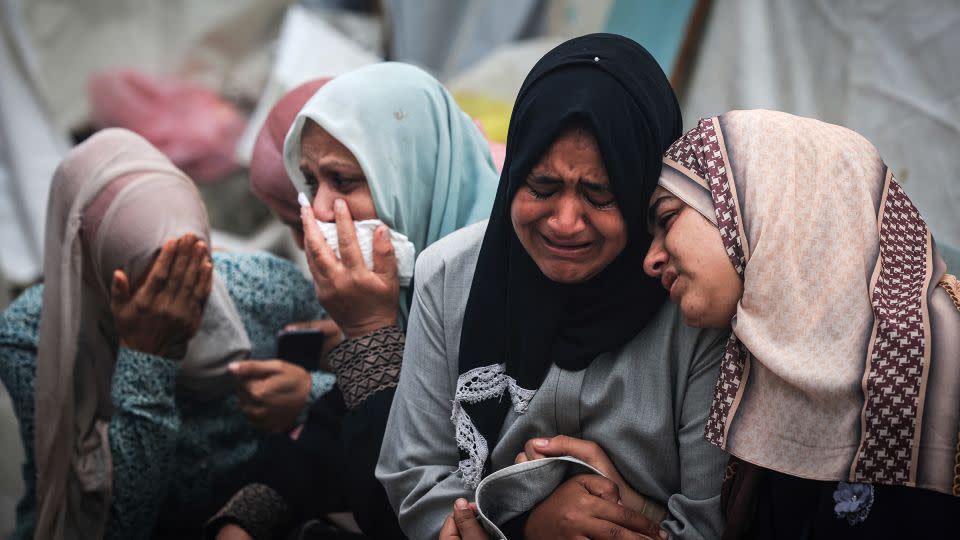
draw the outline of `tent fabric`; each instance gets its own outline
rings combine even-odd
[[[840,124],[861,133],[878,148],[906,192],[918,207],[938,241],[949,245],[960,246],[960,170],[955,165],[960,143],[960,70],[954,68],[956,51],[960,50],[960,4],[952,0],[927,0],[923,2],[897,2],[893,0],[853,0],[845,2],[774,0],[714,0],[682,104],[686,127],[693,127],[700,117],[708,117],[733,109],[769,108]]]

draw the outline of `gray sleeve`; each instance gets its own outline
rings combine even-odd
[[[455,361],[457,355],[446,350],[443,325],[442,297],[430,289],[442,287],[442,275],[421,271],[418,264],[417,275],[426,277],[416,287],[409,323],[399,383],[392,405],[376,472],[398,517],[402,529],[409,538],[437,538],[444,520],[451,511],[456,498],[465,497],[472,501],[472,491],[465,486],[457,473],[459,454],[454,437],[454,428],[450,418],[455,383],[449,363]]]
[[[712,332],[700,332],[700,336],[693,354],[693,361],[686,381],[680,413],[680,423],[677,429],[680,457],[681,491],[670,496],[667,502],[670,518],[663,522],[663,526],[670,534],[670,538],[695,539],[712,539],[721,537],[724,525],[720,507],[720,492],[728,454],[705,440],[704,429],[718,376],[720,360],[723,354],[723,338]]]

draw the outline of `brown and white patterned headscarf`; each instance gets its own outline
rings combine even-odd
[[[667,150],[660,184],[716,224],[731,262],[743,279],[744,291],[735,315],[705,433],[708,440],[747,462],[792,475],[815,480],[870,482],[919,487],[950,493],[954,482],[960,424],[960,313],[939,283],[947,271],[925,222],[881,159],[876,148],[857,133],[841,127],[780,112],[736,111],[702,121]]]

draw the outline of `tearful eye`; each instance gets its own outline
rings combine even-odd
[[[534,188],[528,184],[527,189],[531,195],[533,195],[536,199],[543,200],[547,199],[552,193],[543,192],[538,190]]]
[[[311,173],[304,172],[304,178],[309,191],[312,196],[316,196],[318,189],[318,182],[315,176]]]
[[[606,209],[611,208],[616,206],[616,199],[612,198],[606,201],[600,201],[588,196],[586,198],[589,203],[594,207],[598,209]]]
[[[658,224],[659,228],[663,230],[667,230],[672,222],[674,217],[678,214],[678,211],[670,211],[662,214],[658,219]]]

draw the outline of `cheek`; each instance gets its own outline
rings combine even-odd
[[[517,193],[511,205],[511,220],[517,235],[522,238],[530,233],[529,230],[537,220],[539,215],[543,213],[543,207],[546,204],[542,201],[528,200],[528,197],[522,193]]]
[[[363,187],[365,188],[355,190],[344,198],[348,204],[353,218],[357,221],[365,220],[378,219],[378,214],[374,203],[373,198],[368,186]]]
[[[591,224],[602,239],[604,243],[604,251],[608,253],[612,252],[614,257],[620,253],[625,247],[627,243],[627,234],[625,222],[618,211],[610,210],[602,212],[596,211],[590,218]]]

